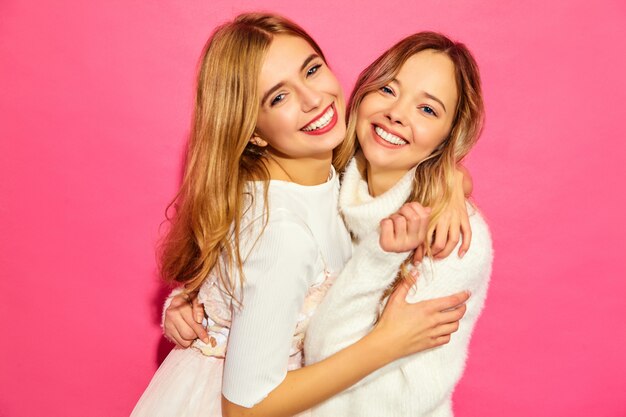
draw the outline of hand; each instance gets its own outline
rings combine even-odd
[[[411,202],[403,205],[398,211],[387,218],[381,221],[380,244],[381,248],[387,252],[394,252],[399,253],[414,250],[419,247],[425,242],[430,218],[431,209],[423,206],[416,202]]]
[[[434,238],[430,243],[432,252],[434,259],[442,259],[449,256],[458,243],[462,235],[462,244],[459,249],[458,256],[462,258],[469,249],[472,235],[463,187],[463,174],[458,170],[455,175],[455,185],[452,198],[450,203],[444,210],[439,218],[435,227]],[[414,259],[414,263],[422,259],[415,259],[419,254],[417,250]]]
[[[448,343],[451,338],[451,334],[457,331],[459,327],[459,321],[464,315],[466,311],[466,302],[470,296],[469,292],[462,292],[446,297],[422,301],[414,304],[407,303],[405,299],[412,283],[404,281],[391,295],[381,317],[372,333],[378,332],[379,336],[386,340],[394,360],[405,356]]]
[[[190,346],[194,340],[198,338],[206,343],[210,343],[207,332],[201,324],[204,316],[204,310],[202,304],[199,303],[196,296],[191,301],[188,295],[183,293],[178,295],[173,298],[171,303],[165,312],[164,317],[163,328],[165,337],[174,343],[179,347],[185,348]]]

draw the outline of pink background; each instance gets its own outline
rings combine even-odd
[[[432,28],[464,41],[474,51],[482,70],[488,115],[485,133],[467,163],[475,179],[475,197],[491,223],[497,256],[486,310],[476,329],[466,373],[454,396],[456,416],[508,417],[577,416],[626,416],[626,362],[624,358],[626,302],[624,163],[626,155],[626,4],[623,0],[583,1],[454,1],[396,0],[353,2],[359,6],[327,0],[297,4],[290,0],[149,2],[118,0],[105,2],[65,1],[56,3],[1,0],[0,7],[0,267],[1,275],[0,416],[127,416],[170,346],[161,337],[157,317],[165,291],[156,277],[154,249],[166,205],[175,192],[181,171],[182,150],[190,119],[195,67],[201,48],[214,26],[239,12],[262,9],[281,12],[305,26],[320,43],[348,92],[360,70],[393,42],[413,32]]]

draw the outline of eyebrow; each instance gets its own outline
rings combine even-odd
[[[313,60],[316,58],[319,58],[319,55],[315,53],[313,53],[306,58],[301,66],[300,71],[304,70],[307,65]]]
[[[281,82],[277,84],[265,93],[261,101],[261,105],[264,105],[267,100],[271,94],[283,87],[286,84],[283,82]]]
[[[274,86],[267,91],[263,96],[261,100],[261,105],[264,105],[267,100],[269,97],[271,95],[276,91],[283,87],[285,84],[284,82],[280,82]],[[317,58],[319,58],[319,54],[313,53],[306,58],[300,68],[300,71],[304,70],[311,61]]]
[[[446,112],[447,114],[447,110],[444,104],[440,99],[433,95],[427,92],[423,92],[426,97],[431,99],[437,102],[443,107],[445,113]],[[396,78],[395,78],[391,80],[391,82],[395,82],[400,86],[402,85],[400,81]]]
[[[437,101],[443,108],[445,113],[446,112],[447,114],[447,110],[443,102],[435,96],[430,94],[426,92],[423,93],[427,96],[425,97],[427,97],[435,101]]]

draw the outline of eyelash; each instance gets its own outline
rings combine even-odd
[[[307,70],[306,76],[309,77],[315,75],[320,68],[322,67],[322,64],[316,64]],[[271,102],[269,106],[273,106],[279,103],[283,100],[286,95],[285,93],[281,93],[274,97]]]
[[[384,86],[380,88],[380,91],[385,94],[387,94],[394,95],[395,97],[395,92],[388,86]]]
[[[432,115],[436,117],[438,116],[436,111],[431,107],[426,105],[422,106],[419,108],[424,111],[426,113],[430,115]],[[425,111],[428,110],[430,111]]]
[[[313,66],[307,71],[307,77],[314,75],[322,66],[322,64],[317,64]]]
[[[277,104],[281,101],[282,101],[285,95],[287,95],[284,93],[282,93],[273,98],[270,104],[270,106],[273,106]]]

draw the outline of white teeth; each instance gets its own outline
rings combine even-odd
[[[333,106],[330,106],[326,112],[318,119],[314,122],[301,129],[306,132],[317,130],[327,126],[334,116],[335,112],[334,111]]]
[[[388,142],[395,145],[403,145],[408,143],[408,142],[401,138],[388,132],[377,126],[375,126],[375,132],[383,139],[387,142]]]

